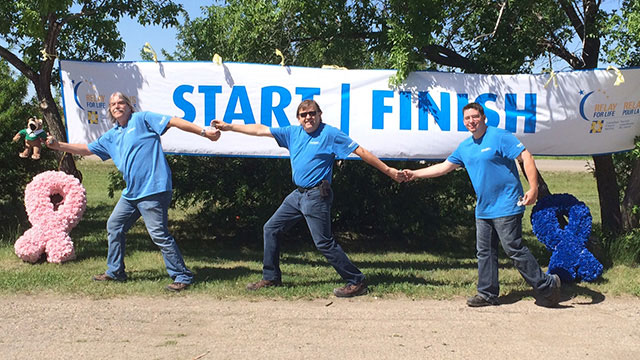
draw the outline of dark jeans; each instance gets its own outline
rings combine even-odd
[[[329,194],[325,197],[320,196],[320,189],[317,188],[302,192],[297,189],[291,192],[264,226],[264,241],[263,280],[281,280],[281,272],[279,264],[280,247],[278,235],[290,228],[303,218],[305,219],[316,247],[347,283],[356,284],[364,281],[365,277],[362,273],[350,260],[337,242],[333,238],[331,230],[331,206],[333,198],[333,193],[329,188]]]
[[[486,299],[496,299],[499,295],[498,266],[498,242],[499,240],[506,254],[512,259],[515,266],[527,283],[533,287],[535,291],[543,296],[547,296],[551,293],[553,281],[552,277],[543,273],[537,261],[526,246],[522,242],[522,214],[492,219],[476,219],[478,271],[478,293]]]

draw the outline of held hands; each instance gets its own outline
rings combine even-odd
[[[402,171],[405,178],[405,181],[411,181],[416,179],[415,172],[414,170],[406,169],[405,169]]]
[[[388,175],[394,180],[399,183],[405,182],[407,180],[403,171],[393,168],[389,168],[389,172]]]
[[[212,125],[215,126],[216,129],[220,131],[227,131],[231,130],[232,125],[223,121],[219,120],[213,120],[213,121]]]
[[[220,130],[216,129],[218,128],[208,127],[210,128],[205,128],[205,130],[203,134],[203,136],[212,141],[216,141],[220,138],[221,134]]]

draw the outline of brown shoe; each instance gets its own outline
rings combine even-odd
[[[368,292],[368,288],[366,283],[362,282],[357,284],[348,284],[343,287],[339,288],[335,288],[333,291],[334,295],[338,297],[351,297],[363,295]]]
[[[190,286],[190,284],[175,282],[171,284],[170,283],[167,287],[166,285],[166,290],[174,292],[179,292],[186,289]]]
[[[105,273],[97,275],[96,275],[92,277],[92,280],[95,281],[99,282],[112,281],[122,282],[126,280],[122,279],[119,279],[110,277],[110,276]]]
[[[255,291],[262,288],[269,287],[277,287],[282,286],[282,284],[280,280],[264,280],[264,279],[254,283],[251,283],[246,286],[247,290],[254,291]]]

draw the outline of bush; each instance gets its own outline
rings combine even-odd
[[[334,192],[333,217],[333,231],[343,244],[352,249],[391,249],[395,248],[428,249],[452,249],[461,245],[450,240],[449,234],[456,232],[456,238],[467,239],[458,233],[462,229],[467,231],[473,228],[473,207],[475,196],[465,171],[458,171],[441,178],[398,184],[362,161],[338,161],[334,168],[333,188]],[[174,200],[178,206],[198,209],[188,231],[194,231],[205,237],[213,235],[236,246],[262,247],[262,226],[277,209],[285,197],[293,188],[289,159],[279,159],[205,157],[169,156],[168,159],[173,172]],[[286,241],[291,238],[308,237],[308,232],[303,221],[287,233]],[[413,162],[390,162],[389,165],[398,168],[427,166]]]
[[[608,235],[611,237],[603,239],[606,247],[607,247],[608,253],[611,259],[614,264],[636,266],[640,264],[640,229],[633,229],[633,230],[625,234],[613,237],[614,236]]]

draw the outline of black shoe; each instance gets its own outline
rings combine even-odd
[[[362,282],[357,284],[348,284],[343,287],[339,288],[335,288],[333,291],[334,295],[338,297],[351,297],[363,295],[368,292],[368,288],[366,283]]]
[[[476,295],[467,299],[467,305],[470,307],[475,307],[494,306],[499,305],[499,303],[497,299],[488,299],[490,300],[483,298],[481,295],[477,294]]]

